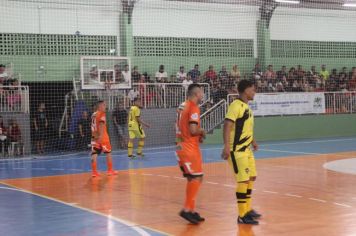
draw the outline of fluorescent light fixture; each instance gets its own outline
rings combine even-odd
[[[301,2],[298,0],[275,0],[275,2],[282,3],[294,4],[298,4]]]
[[[356,3],[344,3],[343,6],[346,7],[356,7]]]

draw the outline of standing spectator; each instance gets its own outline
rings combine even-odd
[[[178,70],[176,77],[177,81],[177,82],[181,82],[185,80],[187,77],[187,75],[184,70],[185,70],[184,66],[180,66],[179,72]]]
[[[222,80],[227,80],[229,76],[228,72],[227,71],[225,66],[222,66],[221,70],[218,75],[219,79]]]
[[[286,70],[286,66],[282,66],[281,70],[276,72],[276,87],[278,92],[283,92],[285,87],[288,85],[287,79],[288,75]]]
[[[140,95],[139,91],[135,88],[132,88],[129,92],[127,96],[128,100],[128,101],[130,105],[134,103],[132,102]]]
[[[234,65],[232,68],[231,73],[230,71],[230,76],[231,80],[235,82],[236,85],[240,80],[241,76],[241,73],[237,65]]]
[[[123,82],[122,73],[121,69],[119,64],[115,64],[114,67],[114,69],[115,81],[113,82],[118,83]],[[108,82],[110,82],[109,80]]]
[[[122,76],[124,80],[125,83],[129,83],[131,80],[131,74],[129,70],[129,66],[127,64],[126,66],[125,64],[124,69],[122,72]]]
[[[349,90],[352,91],[356,91],[356,68],[355,66],[352,70],[352,73],[351,78],[349,82]]]
[[[320,79],[318,73],[316,72],[316,68],[315,66],[311,66],[311,70],[307,72],[307,77],[308,83],[309,83],[311,87],[315,88],[317,87],[317,83],[320,83]]]
[[[210,84],[211,84],[215,81],[217,80],[217,75],[215,71],[214,70],[214,66],[212,65],[210,65],[208,69],[204,74],[204,77],[205,81],[203,82],[206,82]]]
[[[7,130],[4,124],[3,118],[4,117],[0,116],[0,152],[2,153],[6,153],[8,149],[8,142],[9,142],[7,134]]]
[[[128,114],[123,105],[124,104],[118,103],[117,107],[113,113],[113,122],[117,130],[118,137],[119,143],[119,147],[122,149],[126,149],[127,145],[127,128],[128,124],[127,122]]]
[[[78,123],[79,138],[78,141],[78,148],[82,149],[86,149],[90,146],[91,140],[91,122],[87,111],[83,111],[82,116]]]
[[[186,89],[184,90],[187,90],[190,84],[194,83],[193,82],[191,79],[191,77],[189,74],[183,81],[182,83],[184,88]]]
[[[43,154],[44,152],[45,143],[46,137],[47,136],[46,133],[48,126],[48,122],[45,110],[45,105],[44,103],[40,103],[40,104],[37,111],[34,116],[34,126],[35,130],[36,142],[37,153],[39,154]]]
[[[141,76],[141,75],[138,70],[138,68],[139,67],[135,66],[134,65],[133,70],[131,74],[131,76],[133,83],[139,83]]]
[[[294,82],[297,80],[296,77],[296,72],[294,67],[291,67],[288,73],[288,77],[287,80],[288,82],[287,91],[293,91],[296,89],[292,89],[298,85]]]
[[[304,78],[305,74],[305,72],[301,65],[298,65],[296,72],[297,78],[298,80],[302,80]]]
[[[160,65],[159,68],[160,69],[156,72],[155,76],[157,84],[158,83],[164,83],[168,80],[168,76],[166,71],[165,73],[164,65]]]
[[[347,88],[347,84],[349,80],[349,73],[347,72],[347,68],[345,67],[343,67],[341,72],[339,74],[339,80],[338,82],[339,88],[341,91],[345,91]]]
[[[19,85],[19,81],[16,79],[14,79],[10,85],[9,89],[8,87],[8,92],[7,101],[10,108],[10,109],[14,109],[16,105],[18,107],[21,103],[21,88]]]
[[[322,82],[325,86],[325,82],[329,79],[330,74],[329,73],[326,69],[326,65],[322,65],[321,70],[321,72],[319,73],[322,80]]]
[[[188,73],[190,75],[193,82],[196,83],[200,81],[200,78],[201,74],[199,70],[199,66],[197,63],[192,70]]]
[[[10,143],[16,143],[17,145],[17,155],[21,155],[23,154],[22,151],[23,144],[22,141],[21,131],[17,122],[15,119],[9,121],[9,139]]]
[[[338,80],[337,70],[335,69],[333,69],[331,74],[330,75],[328,80],[327,81],[326,86],[327,84],[326,89],[328,91],[337,91],[339,90],[338,86],[339,78]]]
[[[90,74],[90,78],[94,80],[98,80],[98,70],[96,65],[92,65],[89,73]]]

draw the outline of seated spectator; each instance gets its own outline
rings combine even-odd
[[[200,82],[201,71],[200,73],[199,69],[199,65],[197,63],[192,70],[188,73],[191,77],[192,81],[195,83]]]
[[[134,83],[138,83],[140,81],[141,75],[138,70],[138,67],[136,66],[135,65],[131,74],[132,82]]]
[[[125,64],[124,69],[122,72],[123,82],[125,83],[129,83],[131,80],[131,72],[129,71],[129,67],[130,66],[126,65]]]
[[[301,65],[298,65],[296,72],[297,79],[299,80],[304,79],[305,73],[305,72]]]
[[[349,91],[356,91],[356,68],[354,67],[352,71],[352,75],[350,80],[349,81]]]
[[[119,64],[115,64],[114,67],[115,83],[119,83],[124,81],[124,79],[122,77],[122,72]]]
[[[23,146],[21,132],[20,128],[16,120],[14,119],[9,121],[9,139],[10,143],[17,143],[17,151],[16,155],[22,155],[22,148]]]
[[[254,80],[258,80],[262,78],[263,74],[261,68],[260,70],[260,65],[258,63],[254,66],[256,67],[252,70],[252,76]]]
[[[329,73],[326,69],[326,65],[322,65],[321,70],[319,74],[320,74],[320,78],[322,79],[322,82],[325,86],[325,82],[329,79],[330,74]]]
[[[275,91],[276,89],[276,74],[273,70],[273,66],[271,65],[269,65],[263,76],[264,80],[266,80],[267,81],[268,91]]]
[[[10,108],[10,109],[14,109],[17,106],[21,105],[21,88],[19,85],[19,81],[16,79],[14,79],[8,90],[7,101]]]
[[[288,75],[286,70],[286,66],[282,66],[281,70],[279,71],[277,71],[276,76],[276,85],[279,89],[276,90],[280,90],[282,86],[283,87],[287,86],[287,79]]]
[[[89,146],[91,142],[91,122],[87,111],[83,111],[82,116],[78,123],[78,135],[79,133],[78,143],[77,145],[79,149],[88,149]]]
[[[345,67],[343,67],[341,72],[339,74],[338,82],[339,90],[341,91],[345,91],[347,90],[347,86],[349,79],[349,73],[347,72],[347,68]]]
[[[4,84],[4,82],[8,79],[8,75],[5,70],[6,70],[6,69],[5,65],[1,64],[0,65],[0,84]]]
[[[213,87],[211,91],[211,95],[212,97],[213,103],[217,103],[221,100],[226,98],[228,94],[226,89],[225,88],[221,86],[221,83],[217,81],[218,82],[213,83]]]
[[[331,74],[330,74],[329,78],[326,83],[326,90],[329,91],[336,91],[340,90],[338,88],[339,77],[338,79],[337,70],[335,69],[333,69]]]
[[[126,149],[127,145],[127,130],[128,124],[127,122],[128,114],[123,105],[124,104],[118,103],[117,107],[113,113],[113,122],[117,130],[118,137],[119,143],[119,147],[122,149]]]
[[[286,90],[289,91],[293,91],[297,86],[298,85],[294,82],[298,79],[296,79],[297,75],[296,77],[296,71],[294,67],[291,67],[288,73],[288,77],[287,80],[288,84]]]
[[[210,65],[208,69],[204,74],[204,82],[211,84],[216,80],[217,80],[217,74],[214,70],[214,69],[213,65]]]
[[[182,83],[184,88],[186,89],[184,90],[187,90],[190,84],[194,83],[193,82],[190,75],[188,75],[183,81]]]
[[[227,80],[229,77],[229,75],[227,71],[225,66],[222,66],[222,68],[218,75],[219,79],[222,80]]]
[[[185,69],[184,66],[180,66],[180,68],[176,75],[177,82],[181,82],[185,80],[187,77],[187,75],[184,70]]]
[[[316,72],[316,68],[315,66],[311,66],[311,70],[307,72],[306,78],[307,76],[307,81],[310,85],[311,86],[315,88],[316,88],[317,84],[318,82],[319,84],[320,79],[318,73]]]
[[[92,65],[89,73],[90,74],[90,78],[94,80],[98,80],[98,76],[99,76],[97,67],[96,65]]]
[[[238,83],[241,77],[241,73],[237,65],[234,65],[230,73],[230,77],[232,80],[236,82],[236,84]]]
[[[0,116],[0,154],[4,154],[7,153],[9,142],[7,131],[7,130],[4,124],[3,118],[4,117]]]
[[[165,73],[164,65],[160,65],[159,68],[160,69],[156,72],[155,76],[157,84],[158,83],[166,83],[164,82],[168,81],[168,76],[166,71]]]

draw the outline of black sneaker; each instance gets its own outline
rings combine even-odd
[[[239,224],[245,224],[258,225],[259,223],[259,222],[255,220],[251,217],[247,215],[243,216],[245,217],[238,217],[237,222]]]
[[[246,215],[247,215],[253,218],[254,219],[258,219],[262,217],[262,215],[257,212],[256,211],[252,209],[252,210],[247,213]]]
[[[195,218],[198,222],[202,222],[205,221],[205,218],[201,217],[199,213],[195,212],[193,214]]]
[[[188,221],[192,224],[196,224],[195,225],[199,223],[198,220],[197,220],[192,212],[185,212],[183,209],[179,214],[181,217]]]
[[[137,155],[139,158],[143,158],[144,156],[144,154],[142,153],[137,153]]]

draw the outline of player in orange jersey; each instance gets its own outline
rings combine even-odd
[[[179,214],[183,218],[193,224],[197,224],[205,220],[195,210],[195,203],[197,194],[203,178],[202,161],[202,155],[200,149],[200,142],[202,142],[205,137],[205,131],[200,126],[200,110],[198,104],[202,101],[204,94],[201,88],[198,84],[190,84],[187,92],[188,98],[180,107],[177,111],[177,134],[176,136],[177,148],[176,152],[180,168],[183,172],[183,176],[187,178],[186,195],[185,203],[183,208]]]
[[[115,175],[118,173],[113,170],[113,165],[111,152],[112,150],[109,137],[107,130],[107,124],[105,110],[106,112],[106,103],[103,101],[98,101],[97,106],[97,110],[93,113],[92,118],[91,124],[92,136],[92,143],[91,141],[92,149],[91,157],[92,173],[92,177],[98,177],[99,175],[97,168],[97,157],[102,151],[106,154],[108,170],[107,175]]]

